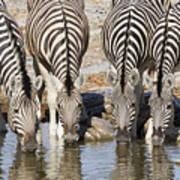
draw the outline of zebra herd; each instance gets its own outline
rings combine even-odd
[[[34,151],[37,147],[36,135],[38,128],[38,124],[40,117],[42,93],[45,87],[47,91],[47,100],[50,112],[50,120],[49,131],[51,135],[57,135],[64,138],[65,142],[70,143],[79,141],[79,122],[86,120],[87,116],[83,103],[81,94],[79,90],[83,83],[84,79],[80,72],[82,60],[88,46],[89,32],[88,20],[84,11],[84,0],[27,0],[28,16],[26,26],[26,45],[33,59],[33,66],[36,73],[36,78],[32,81],[28,75],[25,66],[26,53],[25,53],[23,36],[16,22],[10,15],[3,0],[0,0],[0,80],[9,98],[8,122],[10,127],[18,136],[23,151]],[[143,92],[143,83],[153,91],[149,101],[151,112],[150,123],[146,139],[150,139],[154,145],[161,145],[164,141],[165,131],[173,119],[173,96],[172,91],[175,84],[175,80],[173,74],[178,68],[180,49],[180,1],[174,4],[169,0],[112,0],[112,8],[106,18],[102,30],[102,44],[104,52],[111,65],[109,72],[107,72],[107,80],[112,86],[112,100],[117,128],[116,140],[119,142],[128,142],[136,138],[136,127],[140,104],[143,100],[142,96]],[[155,75],[154,80],[149,76],[149,72],[153,70]],[[58,125],[55,123],[58,116]]]

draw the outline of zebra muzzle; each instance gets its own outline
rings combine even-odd
[[[125,128],[124,130],[118,129],[116,136],[116,141],[119,143],[129,143],[130,141],[130,137],[129,133]]]
[[[35,136],[31,136],[26,134],[24,137],[23,141],[24,141],[23,145],[24,144],[22,147],[22,150],[25,152],[34,152],[37,148],[37,142]]]

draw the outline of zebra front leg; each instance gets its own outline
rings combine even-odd
[[[56,135],[57,128],[56,119],[56,108],[57,104],[56,102],[57,96],[57,92],[52,76],[53,76],[52,73],[47,71],[44,66],[39,63],[39,67],[42,75],[45,82],[45,84],[47,92],[47,101],[49,109],[50,121],[49,119],[50,123],[49,130],[50,135]]]
[[[145,136],[145,140],[146,144],[151,144],[152,140],[153,128],[153,119],[151,118],[149,118],[148,122],[149,120],[149,122],[146,134]]]

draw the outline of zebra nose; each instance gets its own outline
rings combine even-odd
[[[154,135],[152,138],[152,144],[155,146],[159,146],[163,144],[164,140],[164,138],[157,135]]]
[[[152,143],[154,146],[159,146],[163,144],[164,140],[164,135],[160,127],[158,128],[153,127],[153,130]]]
[[[78,142],[79,138],[80,137],[76,134],[74,135],[70,133],[68,133],[68,134],[64,136],[65,143],[70,144]]]
[[[31,137],[27,136],[29,137],[24,138],[24,145],[22,149],[24,152],[34,152],[37,148],[37,142],[35,137],[33,137],[35,136]]]

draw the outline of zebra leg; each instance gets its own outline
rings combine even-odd
[[[140,107],[141,102],[142,104],[143,98],[143,91],[144,93],[142,83],[142,78],[141,78],[138,84],[135,89],[135,93],[137,98],[136,107],[136,117],[135,121],[132,126],[132,130],[131,133],[132,131],[131,135],[133,140],[136,139],[137,135],[138,119]]]
[[[145,136],[145,140],[146,144],[151,144],[153,131],[153,125],[152,118],[149,118],[148,122],[149,120],[149,123],[146,135]]]
[[[56,119],[56,110],[57,102],[56,104],[57,95],[57,91],[54,84],[52,77],[52,75],[46,70],[44,66],[39,63],[39,67],[44,80],[45,80],[45,84],[47,91],[47,102],[49,107],[50,115],[50,125],[49,129],[50,135],[56,135],[57,128]]]
[[[41,75],[41,73],[37,62],[35,56],[33,56],[33,68],[35,72],[36,77],[40,75]],[[38,97],[40,102],[42,103],[42,95],[44,91],[45,87],[45,84],[44,81],[41,87],[38,91]]]

